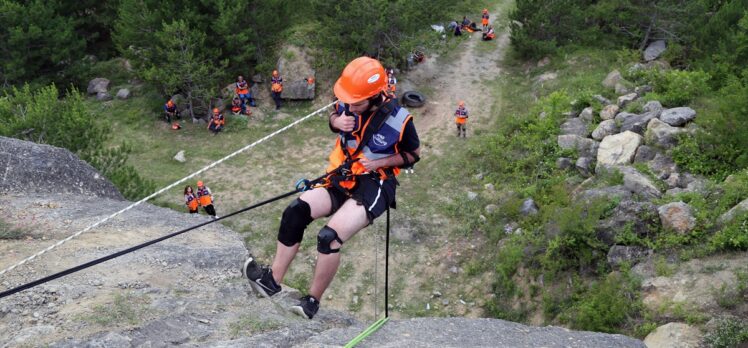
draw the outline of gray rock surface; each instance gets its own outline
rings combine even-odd
[[[592,133],[591,137],[599,142],[607,136],[616,134],[619,130],[615,120],[605,120],[600,123]]]
[[[625,187],[634,193],[639,195],[646,199],[659,198],[662,194],[650,178],[631,167],[619,167],[620,170],[624,177],[624,187]]]
[[[315,83],[309,84],[306,79],[310,77],[314,79],[316,75],[315,71],[312,67],[312,63],[310,57],[302,48],[294,46],[286,46],[281,54],[277,64],[277,69],[283,79],[283,91],[280,96],[285,99],[295,99],[312,100],[315,96]]]
[[[610,266],[616,269],[624,263],[628,263],[630,267],[652,254],[652,250],[639,246],[632,246],[614,245],[609,250],[607,256],[607,261]]]
[[[593,121],[594,117],[594,110],[592,107],[588,107],[583,109],[580,113],[578,117],[587,123],[591,123]]]
[[[632,348],[636,347],[645,348],[643,342],[626,336],[574,331],[557,327],[533,327],[496,319],[434,318],[419,318],[406,320],[391,320],[364,340],[357,347],[529,347],[555,347],[596,348],[603,347],[612,348],[623,347]],[[300,348],[343,346],[366,328],[363,326],[330,330],[309,339],[307,344],[296,346]]]
[[[590,177],[594,175],[594,159],[587,157],[581,157],[576,161],[575,166],[579,174],[584,177]]]
[[[657,153],[657,152],[653,147],[645,145],[641,145],[637,150],[634,159],[634,163],[642,163],[650,161],[654,159]]]
[[[612,89],[615,88],[616,84],[620,82],[623,78],[621,74],[618,70],[612,70],[606,77],[602,82],[602,84],[604,87]]]
[[[639,134],[628,131],[617,134],[608,136],[603,139],[600,145],[597,155],[597,163],[604,165],[615,165],[630,164],[633,160],[637,149],[644,139]]]
[[[109,93],[105,92],[98,92],[96,95],[96,100],[101,101],[108,101],[113,99],[113,98]]]
[[[679,107],[675,108],[669,109],[662,111],[660,116],[660,120],[672,126],[682,126],[696,117],[696,111],[688,107]]]
[[[186,163],[185,152],[184,150],[180,150],[174,157],[173,159],[181,163]]]
[[[622,95],[627,94],[631,92],[629,85],[630,84],[623,80],[622,81],[616,84],[614,90],[616,94]]]
[[[652,113],[656,115],[656,118],[660,116],[663,110],[663,108],[660,102],[652,100],[653,101],[648,101],[643,107],[643,111],[646,113]]]
[[[648,62],[657,59],[660,55],[666,51],[666,42],[663,40],[657,40],[650,43],[644,51],[643,56],[644,60]]]
[[[610,105],[611,103],[611,101],[601,95],[597,94],[598,95],[593,95],[593,99],[594,99],[604,106]]]
[[[534,200],[531,198],[527,198],[523,203],[521,208],[520,210],[521,214],[526,216],[529,215],[536,215],[538,212],[538,207]]]
[[[108,92],[108,89],[110,82],[107,78],[95,78],[88,82],[87,93],[88,95],[92,95],[100,93],[104,93]]]
[[[557,139],[558,146],[563,149],[572,150],[576,150],[578,155],[584,157],[596,157],[598,151],[599,143],[591,139],[581,137],[577,135],[559,135]]]
[[[649,162],[647,164],[652,173],[656,175],[658,179],[662,180],[667,179],[670,175],[678,170],[677,165],[670,156],[658,152],[653,159]]]
[[[624,200],[631,197],[631,192],[623,187],[622,185],[616,185],[618,186],[613,186],[601,188],[596,188],[590,189],[583,191],[574,197],[589,202],[600,199],[601,200]]]
[[[588,124],[582,119],[577,117],[578,118],[570,118],[560,126],[560,134],[565,135],[577,135],[581,137],[587,137],[590,133],[588,128]]]
[[[566,169],[570,168],[574,165],[574,161],[570,158],[565,157],[561,157],[556,160],[556,167],[559,169]]]
[[[618,113],[620,109],[618,105],[614,104],[608,104],[610,105],[606,105],[601,111],[600,114],[600,118],[603,120],[611,120],[615,118],[615,117]]]
[[[670,126],[670,125],[657,119],[653,119],[648,123],[645,135],[645,140],[648,145],[657,146],[666,149],[674,147],[677,143],[677,139],[678,135],[685,131],[683,128]]]
[[[79,159],[73,154],[65,149],[4,137],[0,137],[0,166],[3,172],[0,182],[0,192],[9,193],[41,193],[64,192],[74,194],[90,195],[115,199],[123,199],[121,195],[111,182],[106,179],[87,163]]]
[[[630,191],[626,190],[630,194],[627,196],[623,195],[622,201],[614,208],[609,217],[599,222],[595,228],[596,236],[602,241],[608,245],[613,245],[616,241],[616,236],[627,228],[631,228],[632,232],[641,237],[650,236],[654,233],[659,222],[657,208],[652,203],[635,201],[631,199]]]
[[[722,224],[728,223],[735,219],[736,216],[747,211],[748,211],[748,199],[745,199],[719,217],[718,222]]]
[[[699,329],[690,325],[683,323],[669,323],[659,327],[645,338],[644,342],[648,348],[702,348],[702,336]]]
[[[674,202],[663,205],[658,208],[659,216],[663,227],[666,229],[672,230],[680,234],[686,234],[692,230],[696,224],[696,220],[693,215],[691,207],[687,204],[681,201],[679,202]]]
[[[130,90],[125,88],[121,88],[123,89],[119,89],[115,96],[119,99],[124,100],[129,98],[131,94]]]
[[[621,132],[628,131],[632,131],[643,136],[647,128],[648,123],[652,120],[657,118],[656,113],[629,114],[624,113],[619,113],[616,117],[616,121],[621,124],[620,128]],[[623,115],[626,114],[629,116],[619,120],[619,116]]]
[[[634,93],[628,93],[630,94],[623,95],[618,97],[617,101],[617,105],[621,108],[623,108],[630,103],[638,99],[638,94]]]

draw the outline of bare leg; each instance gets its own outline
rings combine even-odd
[[[289,267],[300,247],[300,242],[290,247],[278,242],[277,243],[276,254],[271,267],[273,272],[273,277],[278,284],[281,283]],[[304,192],[299,198],[308,203],[311,211],[311,217],[315,219],[329,214],[331,209],[332,204],[329,194],[325,188],[318,188],[313,190]]]
[[[338,237],[344,242],[350,238],[369,223],[367,218],[365,208],[352,199],[348,199],[343,205],[333,216],[330,220],[327,225],[338,233]],[[317,299],[321,298],[323,294],[334,278],[340,262],[340,253],[324,254],[319,252],[314,275],[309,293]],[[340,243],[335,241],[331,243],[331,249],[336,249],[341,247]]]

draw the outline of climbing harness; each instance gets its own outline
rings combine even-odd
[[[204,172],[233,157],[241,153],[258,145],[306,120],[332,106],[336,102],[332,102],[278,130],[226,156],[179,180],[128,206],[71,235],[19,262],[7,268],[0,271],[0,276],[28,262],[33,260],[37,257],[58,247],[67,242],[113,218],[139,205],[164,192]]]

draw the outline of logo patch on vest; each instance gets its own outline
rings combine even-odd
[[[372,139],[375,145],[376,144],[378,146],[386,146],[387,144],[387,142],[385,136],[377,133],[373,135]]]

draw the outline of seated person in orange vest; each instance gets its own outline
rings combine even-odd
[[[487,9],[483,9],[482,16],[482,29],[483,31],[487,30],[489,23],[489,16],[488,11]]]
[[[462,29],[466,31],[471,33],[476,31],[478,30],[477,25],[476,23],[471,21],[465,16],[463,16],[463,19],[461,25],[462,25]]]
[[[364,56],[353,60],[345,68],[334,86],[334,94],[339,100],[329,118],[329,125],[332,132],[336,134],[336,144],[329,158],[329,184],[306,191],[286,208],[282,216],[276,246],[276,253],[271,267],[262,266],[252,256],[246,260],[243,269],[243,275],[248,278],[251,286],[262,296],[269,297],[281,291],[281,283],[301,245],[304,231],[311,222],[318,218],[331,217],[317,235],[317,257],[314,274],[308,294],[300,299],[299,305],[292,307],[292,312],[310,320],[319,310],[319,301],[334,277],[340,263],[342,246],[359,231],[370,224],[390,207],[394,207],[397,182],[395,178],[401,168],[418,161],[420,142],[409,111],[387,96],[387,84],[385,70],[379,61]]]
[[[214,219],[217,219],[216,213],[215,209],[213,205],[213,198],[210,189],[206,186],[204,186],[202,181],[197,181],[197,196],[199,204],[204,208],[205,212],[209,215]]]
[[[225,122],[224,116],[223,115],[218,108],[214,108],[213,113],[207,128],[214,133],[214,135],[223,130]]]
[[[468,116],[468,111],[465,107],[465,101],[460,101],[457,109],[455,112],[455,121],[457,128],[457,136],[460,137],[461,133],[463,138],[466,137],[466,123]]]
[[[253,98],[252,97],[250,87],[248,82],[240,75],[237,79],[235,86],[235,92],[240,99],[242,108],[246,107],[245,106],[248,100],[250,106],[256,106]]]
[[[488,26],[488,31],[483,33],[482,39],[485,41],[493,40],[495,38],[495,34],[494,30],[492,26]]]
[[[185,204],[187,205],[189,213],[195,216],[198,214],[198,201],[197,197],[193,191],[192,187],[188,185],[188,186],[185,187],[184,192]]]
[[[167,123],[171,123],[172,116],[178,119],[180,119],[181,118],[177,107],[173,100],[171,98],[164,104],[165,120]]]
[[[276,110],[280,109],[281,105],[281,94],[283,90],[283,81],[279,74],[277,70],[272,71],[271,84],[271,91],[272,97],[276,105]]]
[[[248,105],[242,105],[239,97],[234,97],[232,101],[232,105],[231,109],[233,114],[237,115],[242,114],[246,115],[250,115],[251,113],[250,106]]]

